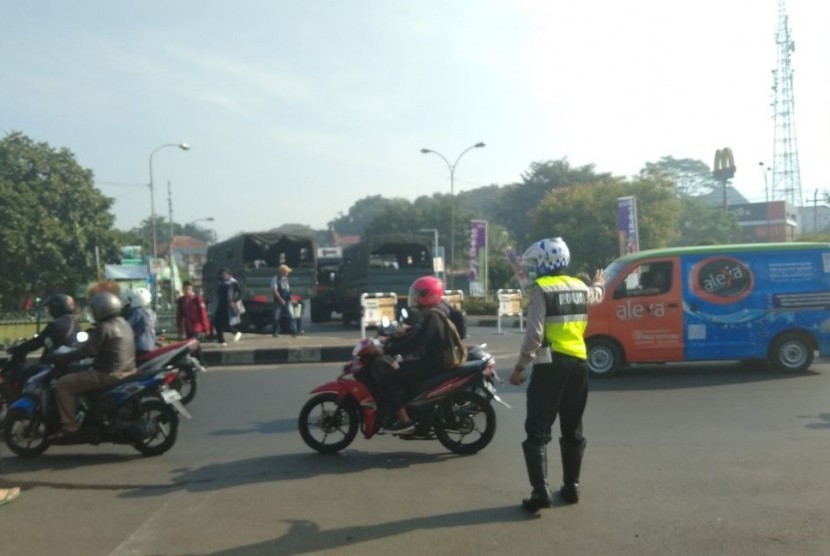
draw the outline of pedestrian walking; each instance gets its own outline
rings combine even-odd
[[[196,294],[192,282],[188,281],[182,282],[183,294],[177,299],[176,308],[176,325],[177,333],[180,338],[202,338],[210,334],[211,325],[208,316],[207,307],[203,296]]]
[[[271,283],[274,305],[274,310],[272,320],[272,337],[278,337],[280,328],[280,320],[285,319],[292,337],[297,336],[297,324],[294,315],[290,291],[290,286],[288,278],[291,269],[287,264],[282,264],[277,268],[277,273],[272,279]]]
[[[227,268],[221,268],[218,275],[218,283],[216,296],[217,300],[214,316],[214,324],[217,340],[220,345],[226,345],[223,332],[230,331],[233,335],[233,342],[238,341],[242,335],[238,328],[241,322],[238,304],[241,299],[241,289],[238,282],[231,274]]]
[[[523,254],[522,263],[534,280],[530,295],[525,334],[510,382],[516,386],[524,382],[524,371],[532,361],[533,365],[526,396],[527,410],[525,425],[526,439],[522,445],[529,481],[533,489],[530,497],[522,501],[522,506],[531,513],[551,506],[553,501],[547,478],[547,444],[552,440],[552,427],[558,415],[561,435],[559,440],[563,477],[563,483],[559,491],[561,498],[568,503],[578,503],[581,465],[586,442],[582,432],[582,418],[588,397],[588,381],[587,350],[583,336],[587,323],[587,307],[602,301],[604,294],[604,272],[598,269],[590,286],[578,278],[569,276],[570,250],[561,237],[536,241]]]

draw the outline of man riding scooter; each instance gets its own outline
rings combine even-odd
[[[39,361],[42,361],[56,349],[62,346],[70,347],[74,345],[77,333],[80,329],[75,313],[75,302],[73,298],[60,292],[49,296],[43,303],[52,319],[37,336],[7,349],[7,353],[19,359],[21,364],[10,371],[9,382],[24,382],[34,371],[36,366],[24,364],[26,354],[39,349],[44,348]],[[11,386],[4,381],[0,386],[3,390],[3,397],[10,403],[15,397],[11,391]]]
[[[136,371],[135,358],[136,349],[133,331],[125,319],[120,316],[122,306],[118,297],[109,292],[103,292],[95,295],[89,304],[95,321],[88,340],[79,348],[66,353],[48,355],[46,360],[59,367],[73,361],[93,357],[91,368],[65,375],[58,380],[55,390],[55,397],[60,413],[63,428],[50,438],[50,442],[61,441],[78,432],[80,425],[75,418],[77,394],[108,387]]]

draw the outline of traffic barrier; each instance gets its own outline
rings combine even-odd
[[[456,310],[463,312],[463,308],[464,294],[462,290],[447,290],[443,296],[443,300],[451,307]]]
[[[392,324],[397,323],[397,317],[396,313],[397,305],[397,295],[394,293],[365,293],[361,295],[361,337],[366,339],[366,328],[369,326],[377,326],[381,324],[383,317],[387,317]]]
[[[522,303],[522,290],[518,289],[497,289],[498,309],[497,317],[498,327],[498,333],[502,334],[502,316],[519,316],[520,331],[524,331]]]

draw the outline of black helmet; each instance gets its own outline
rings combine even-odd
[[[56,319],[64,315],[73,313],[75,309],[75,303],[73,298],[65,294],[57,293],[49,296],[44,303],[44,305],[52,318]]]
[[[93,316],[96,321],[102,321],[117,316],[120,312],[122,308],[121,302],[117,296],[109,292],[102,292],[95,295],[90,302],[90,306]]]

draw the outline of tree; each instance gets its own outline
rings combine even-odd
[[[519,285],[513,282],[515,271],[512,265],[508,260],[506,254],[512,247],[513,242],[508,231],[502,226],[498,224],[492,224],[488,223],[488,288],[492,291],[504,288],[515,288]]]
[[[422,219],[420,215],[420,211],[408,200],[400,198],[395,198],[391,199],[387,199],[382,211],[377,212],[369,222],[364,226],[364,234],[368,236],[395,233],[417,233],[422,226]]]
[[[628,182],[620,178],[606,178],[589,186],[574,186],[556,189],[547,194],[532,215],[530,229],[535,238],[562,236],[571,248],[572,258],[571,268],[575,272],[583,271],[591,274],[595,268],[603,267],[619,255],[616,225],[617,198],[625,196],[637,197],[638,208],[640,245],[642,249],[669,246],[678,237],[677,222],[680,211],[680,203],[671,187],[664,182],[647,179]]]
[[[693,197],[680,197],[681,213],[679,225],[680,233],[679,245],[727,244],[739,235],[740,227],[736,214],[730,211],[725,211],[722,207],[711,204]]]
[[[94,187],[92,171],[79,167],[73,154],[66,148],[55,150],[45,143],[36,143],[16,131],[0,140],[0,230],[0,263],[2,267],[0,286],[0,305],[6,309],[14,308],[27,294],[44,295],[58,291],[74,294],[78,286],[98,278],[96,250],[101,263],[118,261],[117,234],[111,229],[115,218],[109,211],[113,202]]]
[[[737,234],[740,228],[737,218],[733,213],[724,210],[720,204],[714,205],[708,199],[712,197],[713,193],[722,187],[712,176],[710,168],[702,161],[691,159],[676,159],[670,156],[665,156],[655,163],[647,163],[640,173],[641,179],[664,181],[673,186],[681,202],[681,212],[678,224],[680,234],[678,245],[694,245],[708,243],[729,243]]]
[[[151,255],[153,246],[152,241],[152,216],[140,221],[139,225],[125,232],[120,232],[120,245],[140,245],[144,247],[144,252]],[[180,224],[175,222],[172,227],[174,236],[187,236],[195,238],[209,244],[214,242],[213,230],[193,223]],[[164,216],[156,214],[155,218],[157,239],[159,246],[167,244],[171,241],[170,232],[171,227],[169,222]],[[296,226],[307,228],[307,226],[297,224]]]
[[[530,169],[522,174],[522,182],[506,186],[503,190],[501,197],[493,208],[494,220],[504,226],[520,244],[525,245],[534,240],[524,215],[530,214],[550,191],[559,188],[589,184],[611,178],[610,174],[596,174],[593,164],[575,168],[571,167],[566,158],[554,161],[536,162],[531,164]]]
[[[661,176],[673,181],[679,196],[697,196],[710,194],[721,187],[718,181],[714,179],[711,169],[703,161],[687,158],[679,159],[669,156],[665,156],[655,163],[647,163],[641,171],[641,176],[649,176],[654,177]]]
[[[390,201],[380,195],[376,195],[363,198],[357,201],[351,206],[346,214],[342,215],[328,223],[330,229],[334,230],[341,235],[363,235],[365,226],[371,223],[375,216],[382,213]]]

